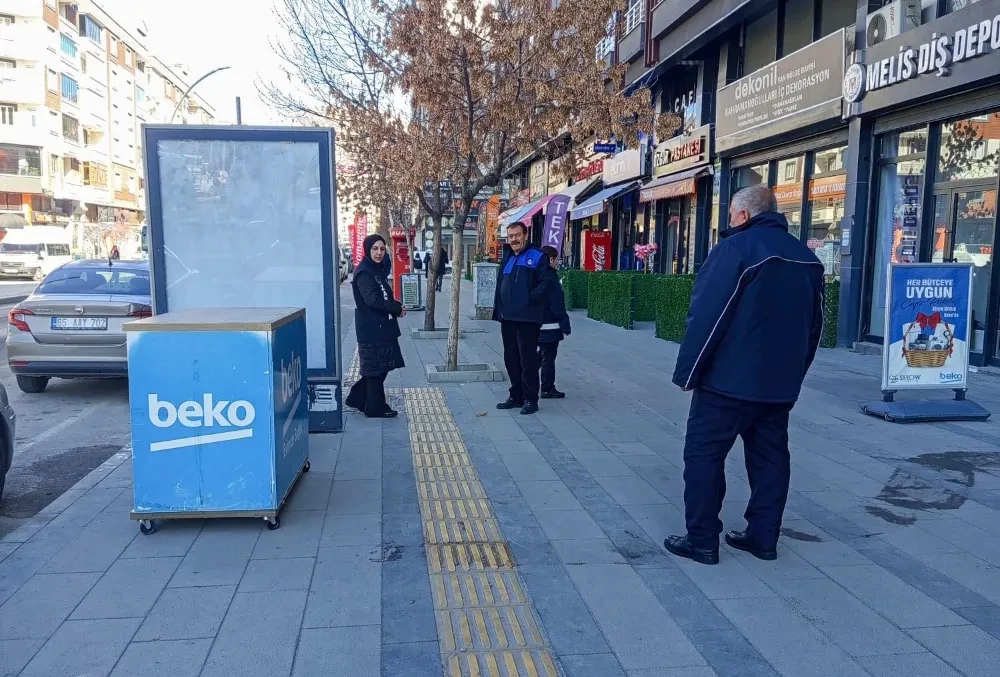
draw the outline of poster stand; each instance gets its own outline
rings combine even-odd
[[[991,413],[967,398],[972,308],[973,265],[969,263],[890,263],[887,273],[885,328],[882,373],[882,400],[865,404],[861,408],[864,413],[895,423],[909,423],[939,421],[985,421]],[[954,392],[954,400],[917,400],[897,401],[895,397],[900,391],[947,390]]]

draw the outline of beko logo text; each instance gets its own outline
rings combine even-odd
[[[150,422],[157,428],[169,428],[178,423],[185,428],[238,428],[230,431],[208,434],[203,434],[150,444],[150,451],[160,451],[248,438],[253,436],[252,424],[256,414],[254,406],[246,400],[229,401],[225,400],[216,401],[214,395],[206,393],[200,402],[190,400],[177,405],[167,401],[160,400],[158,394],[148,394],[148,414]]]

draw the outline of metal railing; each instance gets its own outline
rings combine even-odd
[[[637,27],[644,22],[645,16],[645,0],[640,0],[628,8],[625,17],[625,21],[624,34],[628,34]]]
[[[614,36],[606,36],[597,43],[596,52],[596,59],[601,60],[609,54],[614,52],[615,46]]]

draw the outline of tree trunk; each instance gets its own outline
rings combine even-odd
[[[443,217],[439,214],[432,216],[434,239],[431,267],[427,278],[428,284],[424,326],[424,331],[433,331],[435,327],[436,291],[437,271],[437,265],[440,258],[442,236],[442,223]]]
[[[450,309],[447,354],[447,371],[458,371],[458,354],[460,330],[460,306],[461,284],[464,277],[464,226],[470,207],[468,200],[463,200],[462,213],[456,217],[452,230],[453,257],[452,262],[453,277],[450,298]]]

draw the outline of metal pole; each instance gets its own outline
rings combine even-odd
[[[171,116],[169,124],[172,124],[177,113],[181,105],[193,89],[204,80],[215,73],[232,68],[229,66],[223,66],[215,69],[207,73],[195,81],[184,93],[178,102]]]
[[[241,104],[241,99],[238,95],[236,98],[236,125],[242,125]]]

